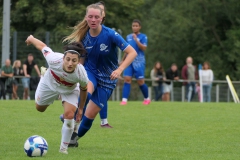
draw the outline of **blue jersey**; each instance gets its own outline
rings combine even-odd
[[[87,52],[87,57],[84,65],[86,69],[87,70],[94,74],[94,75],[97,79],[97,85],[103,86],[112,89],[114,89],[116,85],[117,80],[111,80],[110,77],[111,73],[118,68],[118,46],[121,50],[125,50],[129,44],[121,37],[118,33],[111,29],[102,25],[102,29],[100,33],[97,37],[92,37],[88,31],[82,42]]]
[[[145,56],[144,51],[143,51],[139,48],[137,44],[133,38],[133,36],[134,35],[130,34],[126,36],[128,37],[126,38],[128,43],[136,50],[137,54],[137,56],[132,63],[133,67],[136,68],[141,68],[142,65],[146,66],[145,65]],[[141,33],[137,34],[137,38],[139,42],[140,41],[143,45],[147,46],[147,36],[145,34]]]

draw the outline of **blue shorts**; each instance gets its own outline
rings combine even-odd
[[[107,102],[110,97],[112,93],[113,89],[98,85],[97,80],[98,79],[94,76],[93,72],[92,74],[89,70],[85,70],[87,71],[87,76],[88,74],[89,81],[91,81],[94,87],[94,92],[93,92],[91,97],[90,100],[92,100],[96,105],[102,109],[102,108],[107,106]]]
[[[29,88],[30,82],[30,78],[26,77],[24,78],[22,78],[22,83],[24,88]]]
[[[144,78],[145,70],[145,66],[137,67],[139,68],[134,68],[132,64],[128,66],[124,71],[123,75],[124,77],[127,76],[131,77],[135,76],[136,79],[142,79]]]

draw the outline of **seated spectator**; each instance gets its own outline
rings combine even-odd
[[[166,72],[166,79],[169,80],[178,80],[179,78],[179,74],[177,66],[174,62],[171,66],[171,68],[169,68]],[[170,93],[172,90],[172,82],[166,81],[165,83],[164,81],[163,88],[164,88],[163,101],[170,101]]]
[[[155,95],[155,101],[157,101],[161,98],[162,99],[163,89],[163,85],[162,84],[164,79],[165,81],[165,73],[163,68],[160,62],[156,62],[152,70],[151,71],[150,76],[152,80],[152,85],[154,89]]]
[[[18,76],[23,76],[23,70],[21,66],[21,62],[20,60],[16,60],[15,62],[14,60],[13,67],[13,72],[14,76]],[[13,82],[13,90],[12,99],[19,99],[18,95],[17,94],[18,87],[19,81],[20,78],[16,78],[14,77]]]
[[[13,68],[12,68],[10,59],[8,59],[5,61],[5,65],[2,67],[1,72],[1,96],[3,96],[3,99],[6,99],[6,93],[12,93],[12,82],[13,72]]]

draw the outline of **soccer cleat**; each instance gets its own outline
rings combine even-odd
[[[43,77],[45,73],[47,69],[47,68],[42,66],[40,69],[41,70],[41,74]]]
[[[101,128],[114,128],[111,126],[107,123],[108,124],[100,125]]]
[[[68,153],[67,149],[63,148],[61,148],[60,147],[59,152],[64,154],[68,154]]]
[[[77,149],[78,145],[78,142],[77,142],[74,144],[69,143],[68,147],[74,147],[72,148],[76,147]]]
[[[70,143],[69,143],[68,147],[78,147],[78,142],[77,142],[79,138],[77,133],[75,132],[74,131],[71,137]]]
[[[143,105],[149,105],[151,101],[152,100],[144,100],[143,103]]]
[[[123,101],[119,104],[122,105],[127,105],[127,102]]]
[[[60,119],[64,124],[64,118],[62,113],[59,118],[60,118]]]

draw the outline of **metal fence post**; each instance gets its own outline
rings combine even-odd
[[[116,90],[115,88],[112,93],[112,101],[115,101],[116,97],[115,99],[115,91],[116,93],[115,89]]]
[[[216,102],[219,102],[219,84],[217,84],[216,87]]]
[[[185,100],[185,86],[183,84],[182,89],[182,102],[186,101]]]
[[[17,58],[17,34],[16,30],[13,34],[13,58],[12,56],[13,59],[13,63]]]
[[[171,94],[171,100],[173,103],[174,99],[174,88],[173,81],[171,81],[171,85],[170,83],[172,91],[170,92]]]
[[[230,91],[228,86],[227,93],[227,102],[231,101],[230,100]]]
[[[119,101],[120,101],[120,86],[118,85],[117,87],[116,100]]]
[[[149,97],[151,101],[152,97],[151,99],[152,94],[152,87],[148,87]]]

